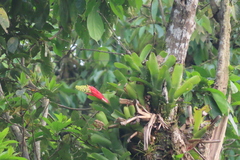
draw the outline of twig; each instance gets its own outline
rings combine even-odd
[[[53,103],[59,106],[59,107],[71,110],[84,111],[88,110],[92,110],[92,108],[73,108],[65,106],[66,105],[59,104],[55,102],[50,101],[52,102],[50,103]]]
[[[97,12],[104,18],[105,21],[109,27],[109,28],[113,34],[114,36],[113,37],[119,44],[126,52],[127,54],[131,54],[131,53],[123,44],[120,40],[121,39],[116,38],[118,37],[115,33],[111,26],[110,25],[108,21],[105,17],[101,12]]]
[[[84,48],[78,50],[84,50],[91,51],[100,52],[112,54],[123,55],[127,53],[119,53],[106,51],[103,51],[95,49],[82,49]]]
[[[47,39],[51,40],[55,38],[62,32],[63,28],[61,26],[60,29],[56,34],[49,38]]]
[[[167,27],[167,24],[165,20],[165,17],[163,9],[163,5],[161,0],[159,0],[159,8],[162,18],[162,22],[165,27]]]

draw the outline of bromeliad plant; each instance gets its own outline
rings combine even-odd
[[[183,82],[183,74],[184,68],[182,64],[176,64],[176,58],[173,56],[166,57],[167,53],[163,51],[158,55],[156,57],[155,53],[151,53],[152,45],[147,45],[140,54],[139,56],[135,53],[124,56],[125,63],[116,62],[115,65],[118,69],[113,72],[119,83],[109,83],[110,89],[115,91],[115,95],[110,96],[109,101],[98,91],[93,87],[88,85],[82,86],[76,86],[76,89],[82,91],[91,96],[94,96],[103,101],[106,102],[103,108],[93,104],[94,109],[100,111],[96,115],[97,122],[102,122],[102,126],[101,129],[105,128],[118,128],[122,131],[120,135],[126,147],[131,145],[137,150],[144,150],[143,154],[155,153],[157,144],[161,144],[163,148],[169,148],[171,151],[171,145],[170,138],[164,137],[170,134],[171,121],[168,120],[172,109],[177,105],[183,109],[184,105],[180,97],[194,91],[192,89],[201,82],[201,78],[200,74],[188,74],[188,78]],[[167,157],[171,157],[167,149],[163,151],[158,151],[158,154]],[[165,60],[159,64],[157,57],[165,58]],[[169,141],[165,143],[160,142],[165,139]],[[99,137],[103,136],[99,131]]]

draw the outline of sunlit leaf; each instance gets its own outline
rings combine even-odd
[[[8,33],[7,28],[8,28],[10,24],[7,13],[5,11],[3,8],[0,8],[0,24],[6,33]]]
[[[89,33],[90,37],[94,39],[95,41],[99,41],[101,38],[104,32],[104,27],[103,22],[101,17],[97,11],[97,8],[93,8],[89,15],[88,14],[87,22],[87,26]]]
[[[9,52],[13,53],[17,50],[19,42],[18,38],[16,37],[11,37],[7,42],[7,47]]]

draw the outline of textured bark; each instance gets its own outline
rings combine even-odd
[[[228,75],[229,58],[230,52],[230,34],[231,30],[230,19],[230,13],[229,0],[223,0],[221,4],[220,14],[218,15],[222,15],[221,21],[220,26],[221,24],[221,30],[218,55],[218,64],[217,73],[216,77],[215,88],[221,91],[226,94],[227,91],[228,81],[229,76]],[[221,151],[227,125],[228,120],[228,116],[224,116],[221,121],[219,125],[215,128],[213,132],[212,139],[216,140],[220,140],[220,143],[213,143],[206,146],[206,150],[205,155],[208,159],[209,160],[219,160],[220,154]]]
[[[177,63],[181,63],[184,64],[189,44],[190,38],[195,28],[195,21],[194,19],[196,14],[196,10],[198,2],[198,0],[175,0],[174,3],[171,15],[171,21],[168,27],[166,37],[166,52],[170,55],[174,55],[177,59]]]
[[[185,64],[185,61],[189,44],[191,36],[195,28],[195,20],[196,10],[198,2],[198,0],[175,0],[173,6],[171,16],[171,21],[168,26],[166,37],[166,52],[170,55],[174,55],[177,59],[177,63]],[[179,127],[176,122],[171,128],[171,137],[174,150],[177,154],[184,154],[183,160],[189,160],[193,159],[189,153],[187,151],[187,146],[185,140],[186,140],[185,136],[181,132],[181,130],[179,130]],[[170,112],[173,114],[170,114],[169,119],[174,120],[175,119],[177,114],[176,115],[177,106]]]

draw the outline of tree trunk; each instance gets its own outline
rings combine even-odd
[[[174,2],[172,11],[171,16],[171,21],[168,26],[166,37],[166,52],[170,55],[174,55],[177,59],[177,63],[181,63],[184,64],[185,62],[187,52],[189,44],[190,38],[195,28],[195,21],[194,19],[196,14],[196,10],[198,2],[198,0],[175,0]]]
[[[195,20],[196,10],[198,2],[198,0],[175,0],[173,6],[172,10],[171,17],[170,16],[171,21],[168,26],[166,38],[166,52],[170,55],[174,55],[177,59],[177,63],[185,64],[185,61],[189,44],[191,36],[195,28]],[[171,137],[174,150],[177,154],[184,154],[183,160],[184,159],[189,160],[193,159],[189,153],[187,153],[187,148],[185,142],[185,138],[184,134],[182,134],[177,123],[175,123],[171,128],[171,133],[172,133]],[[169,117],[172,121],[176,115],[175,111],[177,110],[177,105],[171,112]],[[170,116],[173,115],[172,117]]]
[[[218,59],[218,66],[215,85],[215,88],[221,91],[226,95],[229,77],[228,72],[230,49],[230,34],[231,30],[230,19],[230,13],[229,0],[224,0],[221,2],[220,15],[220,19],[221,31],[219,44]],[[224,116],[221,121],[219,125],[214,129],[212,137],[213,140],[220,140],[220,143],[212,143],[206,146],[205,158],[206,156],[208,160],[219,160],[220,154],[221,151],[227,125],[228,120],[228,116]]]

